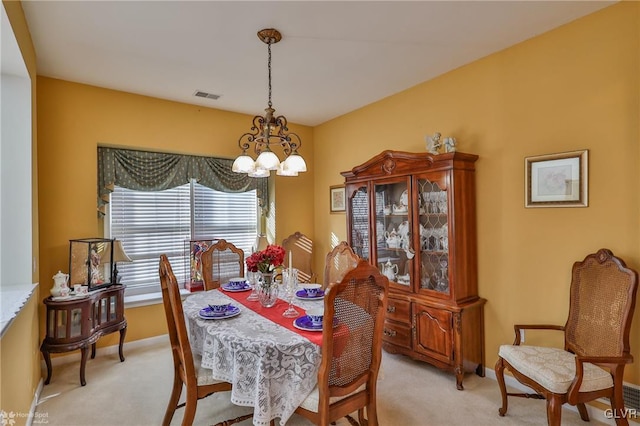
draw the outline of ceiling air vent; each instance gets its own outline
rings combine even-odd
[[[199,97],[216,100],[220,98],[221,95],[219,95],[208,93],[203,91],[197,90],[194,94],[194,96]]]

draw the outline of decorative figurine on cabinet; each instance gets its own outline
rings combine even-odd
[[[441,133],[437,132],[433,134],[435,135],[427,135],[425,136],[426,146],[427,151],[431,154],[435,155],[439,154],[438,150],[442,145],[440,141]]]
[[[456,152],[456,139],[452,137],[446,137],[441,140],[441,133],[437,132],[432,135],[425,135],[426,146],[427,152],[431,154],[436,155],[440,154],[439,149],[444,146],[444,152],[447,153]]]
[[[70,240],[69,273],[69,284],[72,289],[75,284],[88,285],[89,292],[113,284],[113,244],[114,240],[101,238],[86,238],[84,239]]]
[[[456,148],[456,139],[452,137],[448,137],[444,139],[445,153],[455,152]]]

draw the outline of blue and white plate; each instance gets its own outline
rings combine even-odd
[[[316,325],[314,325],[309,317],[305,315],[294,320],[293,324],[296,328],[307,331],[322,331],[322,324]]]
[[[309,317],[305,315],[294,320],[293,324],[296,328],[307,331],[322,331],[322,324],[314,325]],[[334,328],[338,323],[337,318],[334,318]]]
[[[303,288],[302,290],[298,290],[295,294],[296,298],[303,300],[319,300],[323,299],[324,295],[324,290],[319,290],[316,295],[317,296],[309,296],[306,291]]]
[[[221,287],[222,290],[230,292],[240,292],[247,291],[251,289],[251,286],[247,283],[245,282],[243,286],[239,287],[235,286],[232,286],[227,283],[228,284],[223,284]]]
[[[221,313],[216,313],[208,306],[200,310],[198,314],[200,318],[205,319],[221,319],[233,317],[241,313],[240,308],[233,305],[229,305],[226,311]]]

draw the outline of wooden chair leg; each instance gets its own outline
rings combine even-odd
[[[195,417],[196,410],[198,398],[195,392],[190,393],[187,389],[187,395],[185,405],[185,410],[183,420],[181,424],[183,426],[191,426]]]
[[[504,372],[505,366],[502,358],[500,356],[496,362],[495,369],[495,373],[498,384],[500,389],[502,401],[502,405],[499,409],[499,415],[504,417],[508,409],[507,394],[506,387],[504,379]]]
[[[613,376],[614,384],[613,391],[610,400],[612,409],[615,417],[616,425],[619,426],[628,426],[629,424],[624,411],[623,386],[623,376],[624,366],[615,369]]]
[[[358,420],[361,426],[367,425],[368,423],[364,416],[364,409],[362,408],[361,407],[358,411]],[[369,417],[372,415],[368,412]]]
[[[174,373],[174,382],[170,398],[165,414],[162,424],[164,426],[169,426],[177,407],[178,401],[179,401],[183,386],[183,384],[179,376],[179,374],[176,370]]]
[[[590,420],[589,417],[587,409],[584,403],[578,403],[577,406],[580,416],[583,421],[587,422]]]
[[[550,397],[547,401],[547,416],[548,426],[561,426],[562,404],[559,399],[554,397]]]

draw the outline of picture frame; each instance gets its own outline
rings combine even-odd
[[[330,187],[330,212],[335,213],[346,212],[346,202],[345,185],[335,185]]]
[[[548,207],[588,207],[588,150],[575,151],[527,157],[525,159],[525,208]]]

